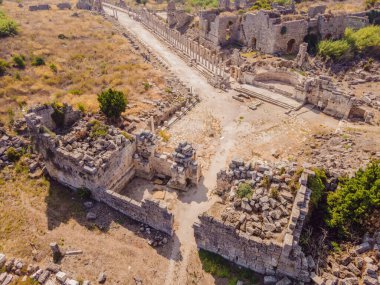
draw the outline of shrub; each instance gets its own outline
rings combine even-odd
[[[279,192],[278,188],[271,188],[270,191],[270,197],[277,200],[279,197]]]
[[[107,90],[102,92],[98,97],[101,112],[105,114],[108,118],[113,119],[117,119],[120,117],[121,113],[125,111],[127,105],[127,101],[123,93],[124,92],[113,90],[114,89],[109,89]]]
[[[9,64],[5,61],[1,59],[0,60],[0,76],[4,75],[6,71],[6,70],[9,66]]]
[[[35,57],[32,60],[32,66],[38,66],[45,65],[45,62],[43,58],[39,56]]]
[[[330,40],[326,40],[322,41],[318,44],[318,52],[320,56],[326,59],[330,59],[337,60],[341,59],[345,56],[349,57],[351,54],[351,47],[348,41],[344,39],[335,41]]]
[[[339,185],[338,189],[334,192],[329,193],[327,198],[328,216],[326,220],[328,226],[337,230],[341,233],[347,235],[351,229],[360,229],[365,227],[367,221],[374,211],[380,209],[380,160],[370,162],[365,170],[360,169],[356,172],[355,176],[349,179],[343,179]]]
[[[22,55],[14,55],[12,58],[13,61],[15,66],[18,68],[22,69],[25,68],[26,64],[25,61],[25,57]]]
[[[271,10],[272,8],[269,1],[267,0],[257,0],[254,4],[250,9],[251,10]]]
[[[50,64],[50,66],[49,66],[51,71],[55,73],[57,73],[58,70],[56,65],[54,64]]]
[[[6,154],[8,158],[9,161],[14,162],[18,161],[21,157],[23,155],[22,151],[18,151],[13,147],[9,147],[6,152]]]
[[[171,136],[170,135],[166,130],[160,130],[159,132],[159,136],[161,137],[164,142],[168,142],[169,141]]]
[[[251,198],[252,194],[252,188],[250,184],[246,183],[241,183],[238,187],[237,194],[239,198],[245,198],[243,197]]]
[[[6,37],[16,35],[18,32],[18,26],[16,22],[11,19],[8,18],[4,13],[0,11],[0,38],[2,37]]]
[[[90,137],[95,138],[99,137],[103,137],[107,135],[108,133],[108,127],[105,125],[96,120],[95,119],[92,123],[91,121],[92,126],[91,128]]]
[[[373,26],[368,26],[358,30],[354,31],[351,29],[347,28],[345,32],[345,39],[354,46],[355,49],[360,52],[367,52],[377,50],[378,53],[380,50],[380,26],[375,26],[371,25]]]
[[[131,142],[135,141],[134,140],[134,137],[130,134],[124,131],[121,132],[121,133],[125,138]]]
[[[308,179],[307,187],[312,191],[310,200],[312,204],[316,209],[324,193],[325,189],[325,184],[327,180],[326,174],[325,174],[324,170],[316,169],[314,169],[315,175],[316,176],[309,176]]]

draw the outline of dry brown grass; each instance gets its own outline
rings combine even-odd
[[[0,120],[6,123],[14,116],[20,116],[20,106],[56,101],[65,102],[75,105],[81,104],[85,106],[86,110],[95,111],[98,107],[96,96],[103,89],[111,87],[124,91],[130,103],[138,103],[142,98],[157,99],[160,89],[164,89],[164,81],[162,73],[143,61],[142,57],[133,53],[128,42],[111,24],[100,16],[82,10],[60,11],[51,3],[53,10],[47,11],[29,12],[27,7],[33,3],[25,3],[23,8],[18,8],[16,3],[6,1],[0,8],[20,24],[20,33],[16,37],[1,39],[0,59],[11,62],[14,54],[23,54],[26,58],[26,68],[22,70],[12,67],[8,68],[7,75],[0,78]],[[32,56],[42,56],[47,64],[36,67],[31,65]],[[155,86],[145,91],[143,84],[147,80]],[[56,72],[49,67],[53,64],[58,68]],[[78,12],[80,17],[72,17],[73,12]],[[65,39],[58,39],[59,34],[65,35]]]
[[[297,4],[297,9],[305,11],[307,11],[308,7],[313,6],[317,4],[322,4],[327,5],[327,7],[326,11],[330,11],[329,10],[333,13],[337,12],[342,11],[349,13],[350,12],[354,12],[363,11],[365,8],[365,0],[345,0],[341,1],[333,0],[328,0],[324,1],[303,1],[299,4]]]

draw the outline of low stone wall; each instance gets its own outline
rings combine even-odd
[[[167,208],[159,203],[151,200],[143,200],[142,202],[138,202],[130,198],[109,190],[102,193],[101,200],[108,205],[126,215],[137,221],[141,222],[150,226],[156,229],[171,235],[173,234],[173,224],[174,218],[173,214],[169,212]]]
[[[37,11],[48,10],[50,9],[50,5],[46,4],[41,4],[39,5],[33,5],[29,6],[29,11]]]

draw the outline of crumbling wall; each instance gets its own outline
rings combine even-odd
[[[260,223],[260,217],[257,213],[253,214],[257,222],[250,222],[249,231],[246,223],[247,230],[242,230],[242,226],[253,210],[248,204],[242,205],[244,212],[234,210],[227,204],[217,203],[207,212],[199,216],[199,223],[194,224],[194,229],[196,241],[199,248],[216,253],[231,261],[261,274],[281,276],[285,275],[303,282],[309,282],[309,264],[298,243],[305,218],[309,210],[309,204],[311,192],[306,186],[309,175],[315,175],[312,172],[305,170],[299,179],[300,189],[296,192],[288,221],[282,234],[277,238],[270,238],[261,235],[257,236],[256,231]],[[237,160],[231,163],[230,170],[218,172],[217,181],[217,193],[222,193],[231,188],[235,187],[237,181],[253,179],[259,172],[271,178],[271,169],[264,165],[257,164],[253,171],[250,166]],[[231,223],[225,214],[224,209],[239,217],[237,223]],[[264,214],[263,219],[267,219]],[[273,177],[276,181],[278,178]]]
[[[35,11],[50,10],[50,5],[46,4],[41,4],[37,5],[33,5],[29,6],[29,11]]]
[[[101,200],[113,208],[130,217],[135,220],[146,224],[156,229],[171,235],[173,234],[173,226],[174,218],[173,214],[169,212],[167,208],[159,203],[148,199],[138,202],[130,198],[109,190],[103,192]]]
[[[355,102],[355,98],[346,94],[342,91],[338,89],[329,77],[325,76],[320,76],[316,78],[310,78],[305,81],[305,87],[306,98],[307,102],[317,106],[325,113],[332,116],[339,118],[347,118]]]

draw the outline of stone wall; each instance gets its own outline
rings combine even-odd
[[[221,171],[217,177],[217,192],[223,195],[223,202],[214,204],[210,210],[199,216],[199,222],[194,225],[195,236],[198,247],[218,254],[227,259],[261,274],[270,275],[274,278],[286,276],[305,282],[310,281],[308,261],[298,244],[304,221],[309,209],[310,191],[306,186],[309,175],[313,175],[315,173],[305,170],[299,178],[300,188],[296,192],[294,200],[288,195],[286,190],[279,190],[279,197],[277,201],[267,197],[259,182],[266,180],[262,178],[267,176],[273,187],[288,179],[288,171],[293,172],[292,168],[278,166],[286,171],[280,176],[275,173],[280,173],[276,169],[261,163],[256,163],[255,166],[243,162],[239,160],[233,160],[228,171]],[[234,195],[238,184],[243,182],[257,185],[250,200],[244,197],[240,202]],[[289,214],[279,221],[274,220],[285,214],[286,208],[290,209]],[[277,226],[281,228],[283,224],[283,228],[280,234],[275,234]],[[292,200],[292,205],[286,204]]]
[[[33,5],[29,6],[29,11],[37,11],[48,10],[50,9],[50,5],[46,4],[40,4],[38,5]]]
[[[103,191],[101,200],[113,208],[130,217],[135,220],[151,226],[151,227],[171,235],[173,234],[173,224],[174,218],[173,214],[169,212],[167,208],[158,202],[147,199],[140,202],[134,200],[128,197],[119,194],[113,191],[108,190],[104,192]]]

